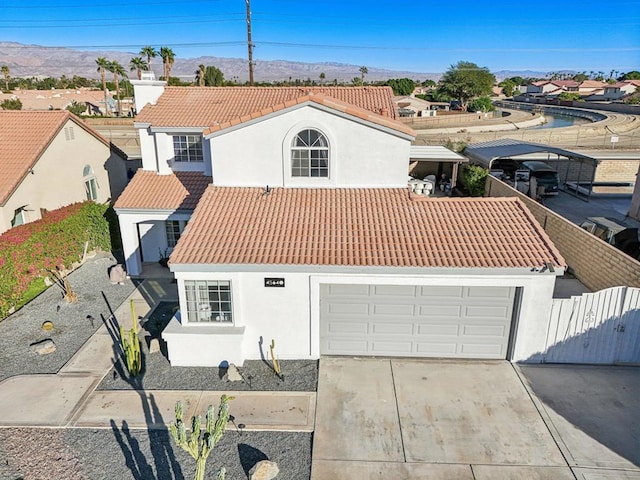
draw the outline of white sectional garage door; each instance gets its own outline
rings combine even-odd
[[[359,285],[330,284],[320,286],[320,353],[327,355],[351,355],[506,359],[516,287],[464,286]]]

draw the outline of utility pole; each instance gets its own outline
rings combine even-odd
[[[245,0],[246,4],[247,33],[248,45],[249,76],[249,85],[253,86],[254,80],[254,74],[253,69],[254,65],[253,60],[253,47],[251,29],[251,15],[250,0]]]

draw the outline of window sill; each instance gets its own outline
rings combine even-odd
[[[163,336],[166,334],[178,334],[183,335],[187,334],[202,335],[243,335],[245,330],[245,326],[238,327],[231,324],[209,323],[188,323],[182,324],[174,316],[162,332]]]

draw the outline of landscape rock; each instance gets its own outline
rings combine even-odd
[[[160,348],[159,339],[157,338],[151,338],[149,342],[149,352],[150,354],[160,352]]]
[[[126,272],[122,264],[117,264],[110,269],[109,274],[110,282],[113,284],[123,284],[126,278]]]
[[[56,346],[52,339],[47,339],[30,345],[32,350],[40,355],[46,355],[52,353],[56,351]]]
[[[231,382],[243,381],[244,380],[235,364],[229,364],[227,371],[223,378],[224,381]]]
[[[272,480],[277,476],[279,472],[279,468],[276,462],[274,462],[267,460],[262,460],[254,465],[249,472],[249,480]]]

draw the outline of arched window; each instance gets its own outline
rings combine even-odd
[[[83,175],[85,188],[85,192],[88,200],[96,201],[98,197],[98,188],[96,180],[94,175],[94,171],[91,165],[88,164],[83,167]]]
[[[292,177],[329,177],[329,146],[326,137],[319,131],[312,129],[305,129],[298,133],[295,137],[292,143],[291,154],[291,173]]]

